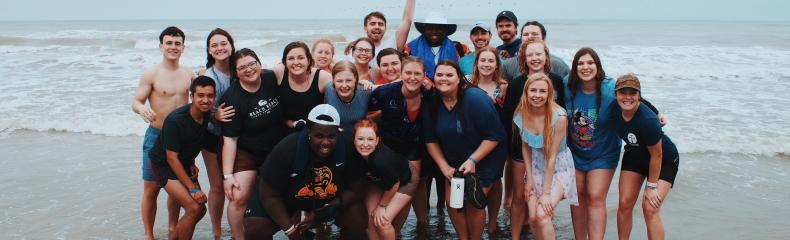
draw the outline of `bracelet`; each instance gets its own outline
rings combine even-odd
[[[386,209],[388,205],[380,204],[378,206]]]
[[[200,188],[201,187],[197,186],[195,187],[190,190],[190,194],[194,194],[198,192],[199,190],[200,192]]]
[[[653,190],[656,190],[657,188],[657,183],[646,182],[646,188]]]
[[[223,176],[224,180],[227,180],[233,178],[233,174],[224,174]]]
[[[469,160],[475,165],[479,164],[478,163],[478,161],[474,158],[471,156],[469,156],[468,159]]]

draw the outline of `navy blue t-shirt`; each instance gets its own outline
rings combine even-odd
[[[450,166],[457,168],[479,147],[484,139],[500,142],[490,154],[480,161],[478,168],[485,168],[503,162],[506,156],[505,131],[500,120],[499,115],[493,103],[484,91],[476,87],[470,87],[466,90],[463,101],[456,104],[454,108],[448,110],[440,101],[436,107],[436,118],[435,122],[430,108],[422,108],[425,143],[439,143],[444,156]],[[459,108],[463,108],[463,116],[461,116]]]
[[[652,146],[662,140],[663,159],[674,159],[678,154],[676,147],[669,137],[665,135],[659,122],[659,118],[649,107],[644,104],[640,104],[639,108],[631,120],[626,123],[622,116],[622,110],[618,107],[614,107],[612,113],[612,119],[616,119],[614,125],[617,126],[617,135],[626,143],[625,150],[635,153],[639,160],[650,161],[650,156],[648,146]]]
[[[504,50],[508,52],[508,56],[507,59],[517,57],[518,55],[520,46],[522,42],[522,40],[519,36],[513,43],[509,44],[503,44],[499,46],[496,47],[497,50]]]
[[[401,152],[416,148],[421,149],[424,145],[422,139],[422,112],[419,113],[415,121],[410,121],[408,117],[408,110],[406,104],[406,100],[401,90],[403,84],[402,80],[381,86],[374,90],[371,97],[367,108],[371,111],[382,110],[381,119],[379,123],[379,134],[382,138],[385,144],[397,152]],[[423,93],[420,109],[425,109],[427,97]]]

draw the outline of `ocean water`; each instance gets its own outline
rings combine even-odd
[[[248,47],[258,52],[265,68],[278,63],[287,42],[301,40],[309,45],[320,36],[334,40],[339,53],[351,41],[363,35],[359,20],[263,20],[205,21],[88,21],[54,22],[0,22],[0,130],[1,165],[10,171],[0,176],[0,238],[61,239],[105,238],[122,239],[142,237],[142,228],[139,219],[139,147],[146,125],[129,107],[142,72],[161,60],[157,38],[160,31],[170,25],[180,26],[187,34],[186,48],[180,62],[185,66],[197,69],[206,63],[206,34],[216,27],[226,28],[235,37],[237,49]],[[681,165],[677,184],[671,193],[663,214],[670,239],[785,239],[789,236],[790,207],[786,203],[790,198],[790,175],[790,123],[790,22],[689,22],[575,21],[545,21],[551,52],[568,62],[579,47],[591,46],[600,53],[605,71],[612,77],[632,71],[641,77],[644,96],[660,109],[670,122],[664,129],[681,151]],[[607,239],[615,238],[616,178],[610,190]],[[572,238],[567,207],[559,207],[556,221],[560,238]],[[452,228],[448,219],[434,214],[431,232],[452,236]],[[469,44],[468,33],[473,20],[459,20],[459,31],[450,38]],[[645,236],[638,207],[634,219],[634,236]],[[207,218],[199,226],[196,237],[210,237]],[[165,216],[157,222],[158,235],[164,228]],[[500,227],[506,232],[505,216],[500,216]],[[160,204],[159,216],[164,216],[164,205]],[[390,30],[394,30],[397,20],[391,20]],[[413,27],[409,39],[419,34]],[[499,41],[495,36],[491,44],[498,45]],[[61,216],[63,220],[53,220],[52,216]],[[35,177],[24,173],[32,170]],[[57,199],[46,198],[54,194]]]

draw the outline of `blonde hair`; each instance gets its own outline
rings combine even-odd
[[[316,40],[312,46],[312,50],[315,51],[316,51],[318,45],[322,43],[327,44],[330,46],[330,49],[333,56],[334,56],[335,52],[335,47],[333,43],[330,39],[324,38],[320,38]],[[329,66],[329,69],[331,69],[335,62],[334,63],[334,59],[332,59]],[[312,67],[314,67],[318,68],[317,63],[315,60]],[[312,55],[315,56],[315,54]]]
[[[545,118],[544,119],[544,126],[542,131],[543,141],[543,153],[544,157],[548,157],[551,144],[555,141],[553,134],[555,130],[552,125],[554,119],[553,112],[557,109],[562,108],[554,102],[554,90],[551,79],[544,73],[534,73],[529,76],[524,88],[521,98],[515,112],[521,114],[521,120],[523,128],[521,130],[522,134],[527,129],[526,125],[527,121],[527,114],[529,114],[528,108],[531,107],[528,101],[527,93],[530,85],[536,82],[540,82],[541,81],[546,82],[548,94],[546,98],[546,105],[544,109]]]

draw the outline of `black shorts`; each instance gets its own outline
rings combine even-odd
[[[637,153],[638,151],[631,150],[627,148],[624,153],[621,167],[621,171],[629,171],[638,173],[646,177],[649,177],[649,167],[650,161],[649,156],[645,156]],[[678,170],[679,162],[679,154],[676,152],[672,152],[668,153],[664,153],[663,156],[661,169],[659,179],[666,181],[674,185],[674,181]]]
[[[256,217],[269,219],[270,221],[274,223],[274,221],[266,212],[264,208],[260,199],[260,183],[259,185],[260,178],[256,178],[255,184],[251,191],[246,210],[245,211],[245,218],[250,217]],[[291,215],[291,213],[288,214]]]
[[[203,150],[205,150],[212,153],[217,154],[219,149],[219,141],[222,139],[218,136],[211,133],[207,133],[209,134],[202,134],[204,135],[203,140]]]
[[[169,180],[178,180],[177,176],[174,173],[170,167],[166,162],[165,165],[156,164],[152,164],[152,172],[154,176],[156,182],[159,188],[164,188]],[[193,178],[191,169],[185,168],[186,173],[191,179]],[[193,179],[193,182],[196,182],[196,179]]]

